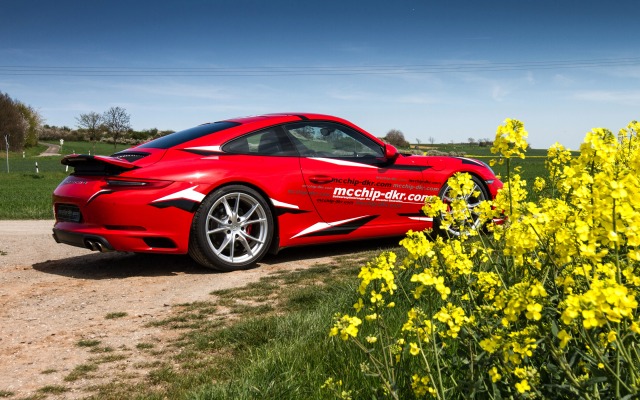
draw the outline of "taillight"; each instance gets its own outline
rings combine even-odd
[[[172,181],[157,180],[137,179],[115,178],[109,178],[105,180],[107,184],[105,188],[110,189],[157,189],[166,187],[170,185]]]

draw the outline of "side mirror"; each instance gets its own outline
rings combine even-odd
[[[384,156],[387,161],[392,162],[396,160],[399,154],[397,150],[393,145],[387,144],[386,144],[384,148]]]

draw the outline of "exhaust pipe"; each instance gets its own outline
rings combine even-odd
[[[100,241],[91,240],[87,239],[86,241],[85,239],[85,247],[93,251],[98,251],[104,253],[112,251],[104,244]]]

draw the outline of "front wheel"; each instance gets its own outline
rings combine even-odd
[[[273,235],[274,227],[273,216],[267,203],[259,193],[248,187],[240,185],[234,185],[218,189],[205,198],[194,216],[191,230],[189,252],[190,256],[197,262],[206,267],[223,271],[231,271],[249,268],[263,257],[269,249]]]
[[[442,225],[442,217],[434,218],[434,231],[438,234],[443,234],[447,236],[460,236],[461,234],[480,229],[481,220],[476,209],[482,201],[489,200],[489,196],[487,190],[481,180],[475,176],[471,176],[474,184],[471,194],[463,197],[467,205],[469,212],[469,218],[462,223],[444,228]],[[454,199],[451,194],[451,188],[446,182],[439,192],[439,196],[445,204],[450,204]]]

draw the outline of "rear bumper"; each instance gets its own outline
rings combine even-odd
[[[186,254],[189,248],[181,248],[178,244],[179,235],[174,234],[144,231],[113,230],[100,227],[67,222],[57,222],[53,229],[53,237],[56,242],[77,247],[86,248],[90,250],[105,252],[110,251],[138,252],[143,253]]]
[[[60,243],[78,247],[86,248],[90,250],[105,252],[114,250],[113,246],[105,238],[95,235],[91,235],[66,231],[54,228],[53,231],[53,237],[57,243]]]

